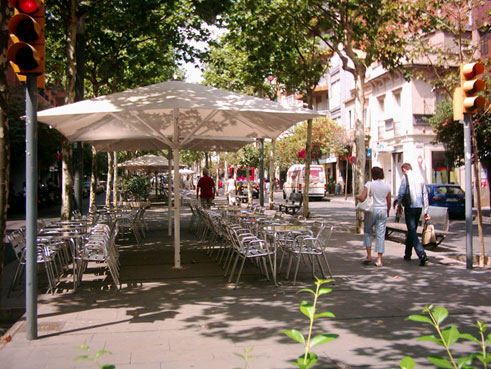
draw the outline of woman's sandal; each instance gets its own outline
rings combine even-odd
[[[377,267],[381,267],[384,265],[381,263],[375,262],[375,264]]]
[[[365,265],[368,265],[372,263],[372,259],[365,259],[361,262]]]

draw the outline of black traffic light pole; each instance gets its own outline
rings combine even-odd
[[[37,256],[37,201],[38,171],[37,162],[38,156],[36,136],[37,130],[37,75],[33,73],[28,73],[26,80],[26,286],[25,290],[26,304],[27,340],[33,340],[37,338]]]
[[[472,269],[473,265],[472,222],[472,176],[471,172],[472,166],[471,131],[471,114],[467,113],[464,113],[464,118],[463,122],[464,128],[464,146],[465,168],[465,207],[466,229],[466,269]]]

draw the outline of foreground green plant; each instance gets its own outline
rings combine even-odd
[[[248,348],[244,349],[244,354],[240,354],[236,353],[233,354],[241,358],[244,362],[244,368],[242,369],[249,369],[249,360],[256,357],[248,354],[253,350],[253,347]],[[234,368],[237,369],[241,369],[239,368]]]
[[[313,304],[303,300],[300,305],[300,311],[309,318],[309,328],[306,340],[301,332],[295,329],[287,330],[281,332],[303,345],[305,350],[304,354],[298,357],[297,362],[289,362],[300,369],[307,369],[312,367],[318,360],[317,354],[311,352],[311,349],[316,346],[329,342],[337,338],[338,334],[319,334],[312,338],[313,325],[315,320],[322,317],[335,317],[334,313],[328,312],[316,313],[316,308],[318,297],[324,294],[330,293],[333,290],[329,288],[321,288],[322,285],[331,281],[333,279],[323,280],[316,277],[315,286],[316,284],[316,290],[314,291],[310,289],[302,289],[296,292],[308,292],[314,294],[314,299]]]
[[[405,319],[428,324],[435,328],[439,336],[431,335],[426,335],[418,338],[418,341],[429,341],[434,342],[444,347],[449,359],[438,356],[429,356],[427,359],[439,368],[446,368],[465,369],[478,368],[471,365],[476,359],[480,361],[485,369],[491,361],[491,357],[487,352],[487,346],[491,344],[491,334],[486,335],[486,323],[482,321],[477,321],[476,326],[479,332],[479,338],[466,333],[460,333],[456,327],[450,326],[442,329],[441,323],[448,317],[448,310],[443,307],[435,307],[434,309],[432,304],[424,307],[423,312],[429,316],[421,315],[411,315]],[[475,343],[479,346],[479,350],[464,357],[460,358],[454,358],[450,348],[460,339],[468,340]],[[415,367],[415,362],[411,357],[407,356],[401,360],[400,365],[401,369],[411,369]]]
[[[96,364],[98,368],[103,369],[113,369],[117,368],[113,365],[107,364],[105,365],[101,365],[98,360],[99,357],[105,354],[111,352],[104,350],[99,350],[93,357],[87,354],[88,355],[82,355],[75,358],[74,360],[88,360],[93,362]],[[86,345],[84,344],[78,347],[76,348],[78,348],[85,351],[90,352],[90,348]]]

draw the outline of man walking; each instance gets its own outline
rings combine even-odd
[[[423,178],[418,174],[413,172],[411,164],[405,163],[400,167],[404,175],[402,179],[398,194],[399,206],[401,206],[401,201],[406,191],[407,185],[409,188],[409,192],[411,200],[409,206],[405,206],[404,209],[405,220],[407,227],[407,232],[405,244],[405,253],[404,260],[409,261],[411,260],[412,251],[413,247],[420,261],[420,266],[425,266],[428,259],[423,246],[419,240],[417,232],[418,223],[422,212],[424,212],[424,219],[426,220],[430,218],[428,211],[428,196],[426,187]]]
[[[197,189],[196,196],[200,198],[201,206],[204,208],[210,208],[210,207],[215,196],[215,184],[213,180],[209,175],[208,168],[203,168],[203,176],[199,180],[197,185]]]

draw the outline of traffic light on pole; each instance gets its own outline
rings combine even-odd
[[[7,57],[18,77],[20,81],[25,81],[26,75],[31,73],[38,75],[37,81],[38,87],[44,87],[45,48],[44,17],[44,0],[9,0],[10,4],[14,7],[14,16],[8,21],[8,27],[12,43],[7,50]]]
[[[484,97],[477,95],[478,92],[485,89],[485,82],[481,79],[476,77],[484,72],[484,67],[482,63],[477,62],[475,63],[462,64],[461,69],[461,85],[463,97],[463,113],[473,114],[485,106],[486,102]]]

